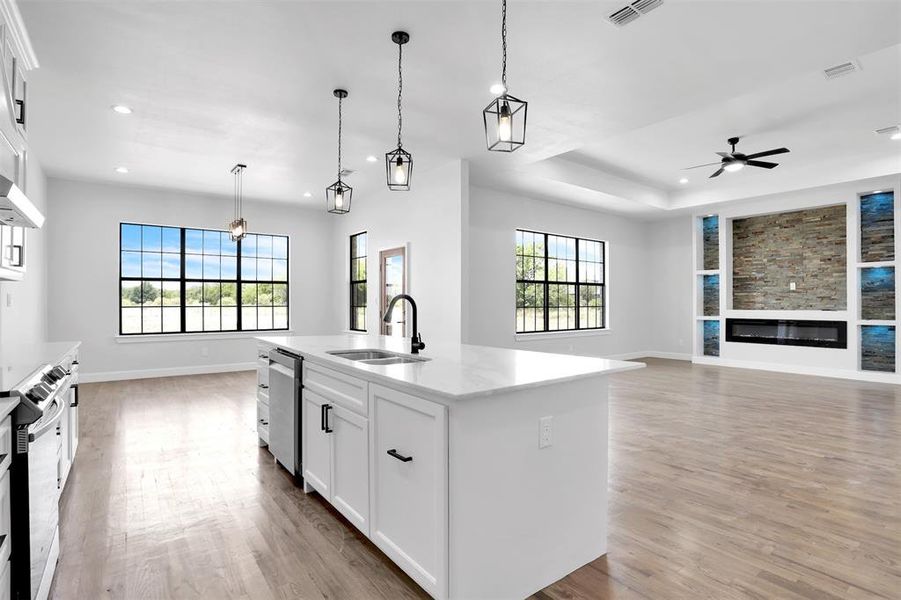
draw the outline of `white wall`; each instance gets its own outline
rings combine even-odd
[[[651,350],[648,317],[651,304],[648,291],[648,237],[646,223],[614,215],[567,206],[470,185],[469,202],[468,259],[469,287],[466,299],[468,318],[466,340],[474,344],[599,356],[621,355]],[[515,337],[515,248],[514,231],[518,228],[603,240],[608,242],[610,332],[586,332]]]
[[[46,227],[39,230],[26,230],[26,275],[22,281],[14,282],[0,282],[0,348],[5,349],[45,341],[47,332],[47,276],[46,265],[48,232]],[[34,155],[30,153],[24,191],[27,196],[46,217],[47,211],[46,187],[47,181],[40,164]]]
[[[119,222],[128,222],[223,229],[232,216],[232,198],[192,194],[169,190],[76,181],[52,178],[48,180],[48,214],[46,231],[49,241],[49,339],[54,340],[82,340],[80,359],[85,379],[126,377],[138,370],[146,371],[145,375],[224,369],[254,361],[254,342],[249,337],[225,339],[209,336],[124,343],[118,339],[118,258]],[[273,203],[260,204],[247,201],[244,209],[251,231],[290,235],[290,328],[301,335],[333,332],[331,298],[322,282],[329,280],[331,263],[325,256],[331,240],[331,225],[324,212]]]
[[[649,314],[649,349],[658,353],[688,358],[692,351],[692,292],[691,279],[693,275],[691,230],[691,216],[683,215],[669,219],[647,223],[648,249],[647,282],[650,303]]]
[[[414,172],[411,191],[404,192],[379,191],[370,195],[354,194],[351,211],[343,215],[329,215],[335,225],[335,235],[332,244],[334,259],[332,263],[333,320],[340,330],[348,330],[349,323],[349,236],[364,230],[368,232],[367,277],[367,331],[374,334],[379,332],[379,251],[407,245],[407,291],[417,301],[419,329],[427,346],[430,338],[450,342],[462,340],[462,250],[464,202],[464,184],[468,179],[468,166],[465,161],[455,160],[430,169],[424,168]]]

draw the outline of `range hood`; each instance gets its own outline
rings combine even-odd
[[[45,220],[44,216],[32,202],[27,198],[22,190],[13,182],[0,174],[0,224],[29,228],[41,228]]]

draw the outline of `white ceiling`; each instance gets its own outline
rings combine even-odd
[[[350,178],[357,203],[384,184],[383,156],[396,137],[396,47],[388,40],[392,30],[407,29],[413,38],[405,49],[404,138],[419,172],[456,156],[471,159],[474,181],[564,202],[650,217],[669,210],[852,179],[901,172],[901,145],[872,131],[901,121],[901,3],[896,0],[666,0],[662,7],[620,29],[604,19],[624,2],[513,1],[509,5],[509,84],[512,93],[529,101],[528,144],[510,156],[485,151],[480,111],[492,99],[487,88],[499,79],[499,1],[164,2],[19,0],[41,67],[30,74],[30,137],[42,164],[51,174],[231,194],[230,166],[239,161],[249,164],[244,185],[248,197],[321,206],[324,188],[335,180],[336,86],[351,91],[345,105],[345,167],[358,171]],[[708,181],[705,169],[683,172],[681,168],[714,160],[732,134],[744,137],[739,148],[747,153],[787,145],[793,152],[773,159],[782,164],[771,171],[749,169]],[[833,81],[824,80],[822,69],[850,59],[859,59],[862,71]],[[134,107],[134,115],[118,116],[108,108],[118,102]],[[113,170],[122,164],[132,171],[124,177]],[[369,153],[380,157],[377,164],[364,161]],[[677,183],[687,173],[690,184]]]

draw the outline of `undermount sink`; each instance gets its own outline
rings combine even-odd
[[[374,365],[383,365],[404,364],[426,362],[430,358],[419,357],[381,350],[373,349],[365,349],[355,350],[339,350],[326,352],[328,354],[349,360]]]

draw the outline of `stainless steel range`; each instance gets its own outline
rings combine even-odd
[[[68,355],[60,364],[43,366],[13,389],[21,401],[13,413],[15,432],[14,454],[10,474],[10,487],[12,520],[11,539],[12,598],[19,600],[42,600],[48,596],[59,553],[58,516],[59,495],[67,472],[68,461],[74,452],[69,441],[71,428],[77,426],[77,390],[78,372],[77,361]]]

